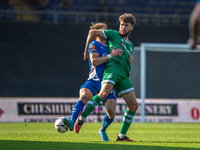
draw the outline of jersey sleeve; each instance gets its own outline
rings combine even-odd
[[[116,37],[119,33],[117,31],[113,30],[102,30],[103,36],[104,34],[105,39],[109,40]]]
[[[99,54],[98,42],[96,41],[92,41],[89,45],[88,51],[89,55],[91,53],[95,53]]]

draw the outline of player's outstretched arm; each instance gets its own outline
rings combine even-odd
[[[111,58],[113,57],[120,56],[124,53],[123,52],[121,49],[116,49],[114,48],[111,53],[112,54],[109,54],[103,57],[99,57],[99,55],[95,53],[91,53],[90,56],[91,62],[93,66],[96,66],[101,64],[107,61]]]
[[[96,40],[97,35],[98,36],[103,38],[104,36],[102,32],[102,30],[90,30],[87,38],[84,52],[84,60],[88,59],[88,48],[90,43],[94,40]]]

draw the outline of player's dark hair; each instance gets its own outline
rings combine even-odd
[[[90,22],[93,24],[90,26],[90,30],[98,29],[103,28],[103,27],[107,29],[107,25],[104,23],[96,23]]]
[[[119,17],[119,21],[121,22],[122,21],[126,23],[131,23],[129,24],[134,25],[136,23],[136,19],[135,18],[132,14],[128,13],[126,13],[124,14]]]

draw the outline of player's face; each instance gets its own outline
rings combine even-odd
[[[120,23],[119,33],[120,33],[122,37],[126,37],[130,35],[131,31],[133,28],[133,27],[130,23],[126,23],[122,21]]]

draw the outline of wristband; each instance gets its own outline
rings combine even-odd
[[[112,58],[111,54],[109,54],[107,55],[108,59],[111,59]]]

